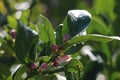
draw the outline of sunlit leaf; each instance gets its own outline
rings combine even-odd
[[[40,39],[44,40],[43,41],[43,42],[47,42],[50,41],[51,45],[54,44],[55,44],[55,39],[54,30],[52,26],[52,25],[47,18],[41,15],[40,16],[39,20],[40,22],[38,24],[38,28],[40,31]]]
[[[85,36],[83,36],[75,37],[67,42],[67,43],[64,44],[65,49],[66,48],[73,45],[74,44],[76,44],[88,41],[93,41],[104,42],[108,42],[113,40],[117,40],[120,41],[120,37],[116,36],[107,36],[95,34],[89,34]]]
[[[21,80],[22,75],[26,72],[27,68],[25,65],[22,65],[16,72],[14,75],[14,76],[13,80]]]

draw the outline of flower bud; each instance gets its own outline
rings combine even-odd
[[[10,29],[9,35],[10,33],[11,37],[15,39],[16,35],[16,31],[17,30],[13,29],[11,31]]]
[[[55,43],[52,47],[52,50],[54,53],[58,51],[58,47]]]
[[[46,70],[48,68],[48,64],[46,63],[42,63],[39,69],[40,72]]]
[[[71,55],[62,55],[64,56],[60,56],[54,60],[59,64],[61,64],[67,61],[70,61],[72,59]]]
[[[31,70],[35,70],[36,68],[36,64],[35,63],[31,63],[31,67],[30,65]]]
[[[63,38],[63,42],[68,42],[66,41],[70,40],[70,34],[65,34]]]
[[[63,50],[63,46],[61,44],[59,47],[59,51]]]
[[[53,63],[54,68],[55,67],[59,66],[59,65],[55,60]]]

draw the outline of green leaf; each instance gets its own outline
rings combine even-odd
[[[81,80],[80,77],[80,73],[75,73],[67,72],[66,70],[65,75],[67,80]]]
[[[86,30],[86,29],[88,26],[91,20],[91,16],[90,13],[85,10],[71,10],[69,11],[68,12],[68,13],[64,21],[63,26],[63,31],[62,29],[63,33],[63,37],[65,34],[70,34],[71,38],[72,37],[85,30]]]
[[[57,45],[61,45],[63,42],[62,29],[63,24],[61,24],[57,26],[55,30],[56,34],[56,43]]]
[[[114,8],[114,2],[115,4],[114,0],[104,0],[106,1],[102,0],[95,0],[94,2],[94,6],[96,13],[103,13],[107,15],[105,16],[107,16],[112,20],[116,19],[115,18],[115,13],[113,12]],[[107,6],[107,7],[106,8],[106,6]],[[108,7],[109,7],[109,8],[108,9]]]
[[[114,71],[116,72],[113,72],[111,76],[111,80],[119,80],[120,78],[120,72]]]
[[[27,71],[27,67],[24,65],[22,65],[16,72],[14,75],[14,76],[13,80],[21,80],[21,76]]]
[[[109,33],[110,31],[110,26],[105,25],[105,24],[101,18],[96,16],[94,17],[92,17],[92,22],[88,28],[88,33],[92,33],[96,32],[103,35],[104,34],[104,35]],[[104,32],[105,33],[103,33],[103,32]]]
[[[9,22],[10,27],[16,29],[18,24],[17,25],[17,21],[15,17],[13,16],[8,16],[7,18],[8,24]]]
[[[104,65],[102,65],[104,64],[98,61],[94,61],[88,60],[86,64],[84,65],[84,69],[82,71],[82,77],[81,75],[82,80],[95,80],[96,79],[96,75],[103,70]]]
[[[39,75],[35,76],[31,79],[29,80],[58,80],[55,74],[50,74],[48,75]]]
[[[115,58],[115,66],[116,70],[120,72],[120,67],[119,69],[120,65],[120,51],[119,51],[114,58]]]
[[[67,42],[67,43],[64,44],[64,47],[67,48],[73,45],[74,44],[83,43],[81,42],[86,42],[87,40],[92,41],[104,42],[108,42],[114,40],[119,40],[120,42],[120,37],[116,36],[107,36],[95,34],[89,34],[85,36],[83,36],[75,37]]]
[[[81,44],[77,44],[74,46],[75,45],[72,46],[63,53],[66,54],[72,54],[78,52],[79,52],[79,51],[83,45]]]
[[[83,69],[83,64],[78,60],[74,59],[72,60],[67,64],[66,68],[68,72],[70,72],[77,73]]]
[[[64,36],[64,35],[69,33],[68,25],[67,21],[67,17],[66,16],[63,22],[62,32],[62,36]]]
[[[30,10],[25,10],[24,12],[23,10],[21,17],[20,15],[20,20],[23,24],[27,25],[28,23],[28,19],[30,12]]]
[[[80,80],[80,73],[83,68],[83,66],[81,62],[78,60],[74,59],[72,60],[67,64],[65,70],[66,68],[65,73],[65,75],[67,79],[68,80]]]
[[[36,54],[35,55],[36,46],[37,42],[38,44],[38,40],[39,36],[38,33],[37,33],[29,28],[29,27],[26,26],[21,23],[20,22],[19,30],[18,30],[15,42],[15,49],[16,55],[19,60],[24,63],[27,63],[32,60],[33,61],[34,61]]]
[[[2,38],[0,36],[0,43],[6,43],[6,41]]]
[[[10,72],[9,68],[5,65],[1,63],[0,64],[0,78],[1,76],[3,80],[12,80],[11,72]]]
[[[43,62],[47,62],[52,58],[48,56],[41,56],[43,57],[38,57],[36,58],[36,62],[45,61]]]
[[[39,21],[40,21],[37,26],[38,26],[38,28],[40,31],[40,38],[42,41],[47,43],[49,41],[51,45],[54,44],[55,44],[55,39],[54,30],[51,24],[48,19],[41,15],[40,16]]]

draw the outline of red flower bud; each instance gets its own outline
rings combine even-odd
[[[33,70],[36,69],[36,64],[32,63],[30,67],[32,71]]]
[[[52,50],[54,53],[58,51],[58,47],[55,43],[52,47]]]
[[[48,68],[48,64],[46,63],[42,63],[39,69],[40,72],[46,70]]]
[[[56,68],[59,64],[55,61],[53,63],[54,68],[55,66]]]
[[[15,39],[16,35],[16,31],[17,30],[13,29],[11,31],[10,29],[9,35],[10,33],[11,37]]]
[[[59,47],[59,51],[63,50],[63,46],[61,44]]]
[[[69,40],[70,40],[70,34],[65,34],[63,38],[63,41],[66,42]]]

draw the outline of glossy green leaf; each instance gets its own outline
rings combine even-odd
[[[63,42],[62,29],[63,24],[61,24],[57,26],[55,30],[56,34],[56,43],[57,45],[61,45]]]
[[[72,37],[85,30],[86,30],[86,29],[88,26],[91,20],[91,16],[90,13],[85,10],[72,10],[68,11],[68,13],[63,23],[63,31],[62,29],[63,33],[62,31],[63,35],[68,34],[70,34],[71,38]]]
[[[21,80],[22,75],[27,71],[27,67],[24,65],[22,65],[16,72],[14,75],[14,76],[13,80]]]
[[[40,29],[40,40],[41,38],[43,42],[48,42],[49,40],[49,42],[52,44],[50,45],[55,44],[55,39],[54,30],[51,24],[47,18],[41,15],[40,16],[39,21],[38,26],[37,24],[39,31]]]
[[[72,54],[78,52],[79,52],[79,51],[83,45],[81,44],[77,44],[72,46],[63,53],[68,54]]]
[[[73,46],[71,45],[76,44],[88,41],[93,41],[104,42],[108,42],[114,40],[119,40],[120,42],[120,37],[116,36],[107,36],[95,34],[89,34],[85,36],[83,36],[75,37],[67,42],[67,43],[64,44],[64,47],[67,48],[70,46]]]
[[[24,25],[21,23],[20,23],[18,32],[17,33],[16,39],[15,42],[15,49],[17,58],[22,62],[23,62],[27,63],[32,60],[33,61],[34,61],[36,54],[35,55],[36,46],[37,42],[38,44],[38,40],[39,36],[38,33],[32,30],[28,27]]]
[[[5,65],[1,63],[0,64],[0,77],[4,80],[12,80],[11,72],[10,72],[9,68]]]

